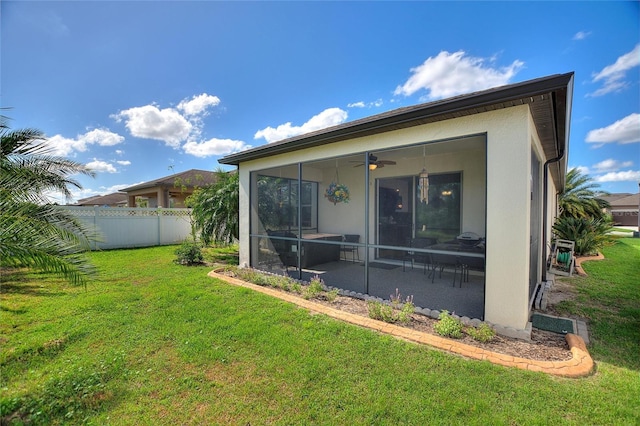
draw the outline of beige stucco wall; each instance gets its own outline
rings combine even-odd
[[[430,172],[463,170],[463,230],[487,235],[485,317],[488,322],[524,330],[528,321],[529,233],[530,207],[529,201],[531,145],[537,136],[533,135],[528,106],[524,105],[356,139],[242,163],[240,167],[240,265],[249,265],[249,214],[250,172],[300,162],[313,161],[320,158],[341,156],[359,152],[371,151],[432,141],[438,141],[471,135],[486,134],[486,231],[480,218],[484,218],[484,182],[484,158],[472,153],[464,154],[445,154],[430,166]],[[352,186],[352,200],[349,204],[339,205],[319,223],[321,231],[347,232],[352,224],[363,220],[360,206],[364,201],[364,191]],[[399,174],[397,170],[390,169],[384,173]],[[464,210],[473,205],[478,211]],[[416,159],[416,165],[421,166],[422,159]],[[408,170],[420,170],[412,164]],[[325,173],[323,181],[332,178]]]

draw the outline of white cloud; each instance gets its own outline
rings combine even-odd
[[[625,117],[606,127],[592,130],[588,132],[585,140],[589,143],[617,143],[624,144],[640,142],[640,114],[636,113],[633,113]]]
[[[80,137],[86,144],[96,144],[102,146],[113,146],[119,144],[124,141],[124,137],[122,136],[104,129],[95,129],[86,133]]]
[[[119,160],[115,162],[120,165],[127,166],[131,164],[131,161],[125,160]]]
[[[362,101],[347,104],[347,107],[352,108],[362,108],[369,107],[367,108],[375,107],[379,107],[383,105],[383,101],[382,99],[378,99],[372,102],[366,103]]]
[[[628,170],[630,171],[610,172],[605,174],[594,179],[597,182],[621,182],[625,181],[638,182],[640,181],[640,170],[634,171]]]
[[[603,82],[604,86],[594,92],[587,94],[592,97],[601,96],[613,92],[621,91],[621,90],[629,85],[624,79],[628,70],[637,66],[640,65],[640,44],[637,44],[633,50],[619,57],[614,64],[609,65],[604,68],[598,73],[594,74],[592,81],[594,83],[601,81]]]
[[[111,116],[118,122],[125,120],[125,124],[133,136],[143,138],[159,140],[163,141],[166,145],[174,148],[178,148],[183,140],[187,139],[193,128],[193,124],[190,122],[177,111],[171,108],[160,109],[154,105],[147,105],[140,107],[134,107],[120,112]]]
[[[620,169],[629,167],[633,165],[633,161],[625,161],[621,162],[613,159],[606,159],[594,165],[593,167],[598,173],[602,173],[606,172],[615,171]]]
[[[573,37],[574,38],[572,39],[577,41],[586,39],[587,37],[591,35],[591,32],[582,31],[578,31]]]
[[[87,163],[86,166],[95,172],[113,173],[117,173],[117,171],[115,167],[111,164],[94,158],[94,161]]]
[[[124,153],[124,151],[122,150],[117,149],[119,150],[115,150],[115,153],[118,155],[123,155]]]
[[[220,139],[212,138],[212,139],[199,143],[194,141],[190,141],[184,144],[182,148],[186,153],[202,158],[218,155],[228,154],[250,148],[251,146],[244,143],[243,141],[227,139]]]
[[[316,115],[300,126],[292,126],[291,121],[280,125],[275,128],[269,126],[256,132],[253,139],[263,138],[269,143],[281,140],[298,135],[307,133],[333,126],[342,123],[347,119],[348,113],[340,108],[329,108]]]
[[[88,145],[95,144],[101,146],[111,146],[119,144],[124,141],[124,137],[105,129],[95,129],[83,134],[78,135],[73,139],[64,137],[58,134],[48,138],[50,145],[54,148],[52,154],[65,157],[70,155],[75,151],[84,152],[88,149]]]
[[[220,105],[220,99],[216,96],[204,93],[181,100],[176,108],[160,108],[154,104],[130,108],[111,115],[112,118],[119,122],[125,119],[125,124],[133,136],[141,138],[158,140],[175,149],[179,149],[183,142],[187,141],[189,149],[193,149],[194,140],[199,139],[203,132],[203,117],[208,115],[207,108]]]
[[[118,184],[108,187],[101,186],[99,189],[84,188],[80,189],[74,188],[69,188],[72,196],[69,200],[65,200],[63,196],[53,193],[48,194],[49,199],[60,204],[71,203],[77,202],[77,200],[96,196],[105,195],[121,191],[122,189],[139,184],[143,181],[131,184]]]
[[[590,174],[590,170],[589,167],[585,166],[576,166],[570,168],[575,168],[582,174]]]
[[[206,113],[206,109],[210,106],[216,106],[220,104],[220,99],[216,96],[209,95],[205,93],[199,95],[194,95],[190,101],[185,99],[180,102],[177,107],[179,110],[183,111],[185,115],[190,116],[199,115],[203,113]]]
[[[101,194],[93,189],[85,188],[80,189],[73,187],[70,188],[71,197],[67,198],[61,193],[53,191],[49,191],[44,194],[47,199],[52,203],[56,203],[62,205],[69,203],[73,203],[77,202],[77,200],[94,196]]]
[[[489,59],[466,56],[464,50],[453,53],[442,51],[435,57],[429,57],[423,64],[411,69],[412,75],[402,86],[398,86],[394,91],[394,95],[401,95],[409,96],[423,89],[428,91],[427,99],[438,99],[481,90],[504,85],[508,83],[524,65],[523,61],[516,60],[509,66],[497,68],[486,67],[484,62],[493,62],[494,58]]]
[[[66,157],[75,151],[79,151],[83,152],[86,151],[86,144],[83,143],[76,139],[66,138],[58,134],[48,138],[49,143],[53,150],[50,154],[57,156]]]
[[[101,194],[106,194],[116,192],[118,192],[125,188],[138,185],[146,182],[144,181],[139,181],[139,182],[124,184],[118,184],[108,187],[101,187],[102,190]]]

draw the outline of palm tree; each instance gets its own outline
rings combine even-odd
[[[94,175],[85,165],[52,155],[53,149],[40,130],[31,129],[10,130],[5,116],[0,117],[0,268],[28,267],[43,271],[56,273],[75,284],[85,284],[93,268],[82,253],[89,248],[89,243],[94,237],[93,231],[68,213],[49,202],[45,194],[57,192],[68,198],[72,195],[68,187],[82,188],[80,184],[69,177],[75,174]]]
[[[216,242],[231,243],[239,237],[239,182],[238,173],[234,171],[228,173],[220,169],[216,173],[216,183],[197,189],[189,198],[189,203],[193,209],[194,228],[200,232],[200,237],[205,244]]]
[[[565,189],[559,196],[560,217],[604,219],[606,214],[604,209],[609,207],[609,202],[598,197],[609,194],[599,190],[599,186],[590,176],[583,174],[576,168],[572,168],[566,175]]]

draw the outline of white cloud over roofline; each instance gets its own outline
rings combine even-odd
[[[345,122],[348,116],[347,112],[339,108],[329,108],[312,117],[306,122],[299,126],[293,126],[291,122],[287,122],[283,124],[279,125],[275,128],[269,126],[256,132],[253,139],[263,138],[269,143],[295,136],[308,133],[330,127]]]
[[[383,101],[382,99],[378,99],[376,100],[371,102],[365,103],[364,101],[360,101],[347,104],[348,109],[349,108],[362,108],[369,107],[367,108],[375,107],[379,107],[383,105]]]
[[[420,65],[410,69],[411,75],[405,83],[396,87],[394,95],[410,96],[419,91],[424,90],[428,92],[426,98],[430,100],[445,98],[461,94],[474,92],[508,84],[524,65],[522,61],[516,60],[506,67],[492,67],[485,64],[494,62],[496,58],[480,58],[468,56],[463,50],[452,53],[441,51],[437,56],[428,58]]]
[[[204,93],[181,100],[175,108],[160,108],[154,104],[131,108],[121,111],[110,116],[118,122],[125,121],[125,125],[133,136],[145,139],[153,139],[163,141],[166,145],[176,149],[181,148],[185,153],[202,158],[210,156],[230,153],[251,147],[242,141],[227,139],[212,139],[201,141],[201,137],[203,133],[203,117],[207,116],[210,108],[220,105],[221,100],[216,96]]]
[[[185,143],[182,147],[186,153],[201,158],[205,158],[211,156],[229,154],[251,148],[251,145],[247,145],[242,141],[237,140],[212,138],[206,141],[200,142],[190,141]]]
[[[586,137],[586,142],[603,144],[608,143],[615,143],[626,144],[640,142],[640,114],[636,113],[632,113],[608,126],[589,131]]]
[[[220,100],[217,96],[209,95],[205,93],[199,95],[195,95],[189,100],[183,99],[177,106],[178,109],[184,112],[185,115],[190,116],[203,114],[207,114],[207,108],[211,106],[216,106],[220,104]]]
[[[140,138],[160,140],[166,143],[165,144],[174,148],[179,148],[182,141],[186,139],[193,129],[193,125],[175,109],[171,108],[160,109],[154,105],[146,105],[141,107],[135,107],[120,111],[120,112],[111,116],[118,122],[125,120],[125,125],[132,135]]]
[[[111,164],[94,158],[94,160],[86,164],[86,166],[95,172],[112,173],[117,173],[117,169]]]
[[[634,171],[630,170],[627,171],[610,172],[600,176],[595,177],[594,180],[597,182],[624,182],[628,181],[633,182],[640,182],[640,170]]]
[[[633,165],[633,161],[620,161],[613,159],[606,159],[594,165],[593,167],[596,171],[601,173],[613,171],[616,171],[620,169],[630,167]]]
[[[58,134],[48,138],[49,143],[53,150],[52,155],[64,157],[70,156],[75,151],[80,152],[84,152],[88,149],[89,145],[110,146],[116,145],[122,143],[125,138],[118,134],[105,129],[95,129],[79,135],[74,138],[67,138]]]
[[[629,86],[628,82],[624,80],[626,76],[627,71],[635,67],[640,65],[640,44],[637,44],[633,50],[617,58],[616,62],[603,68],[600,72],[593,74],[592,83],[603,82],[604,86],[591,93],[587,94],[587,96],[595,97],[614,92],[618,92]]]

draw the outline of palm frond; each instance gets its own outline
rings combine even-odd
[[[53,155],[54,149],[37,129],[9,130],[6,117],[0,117],[0,265],[6,267],[29,267],[58,274],[75,284],[85,284],[94,270],[83,253],[90,249],[90,243],[97,238],[95,231],[66,212],[48,203],[46,192],[58,192],[70,197],[69,187],[81,188],[79,182],[70,176],[77,174],[93,176],[91,171],[82,164]]]

